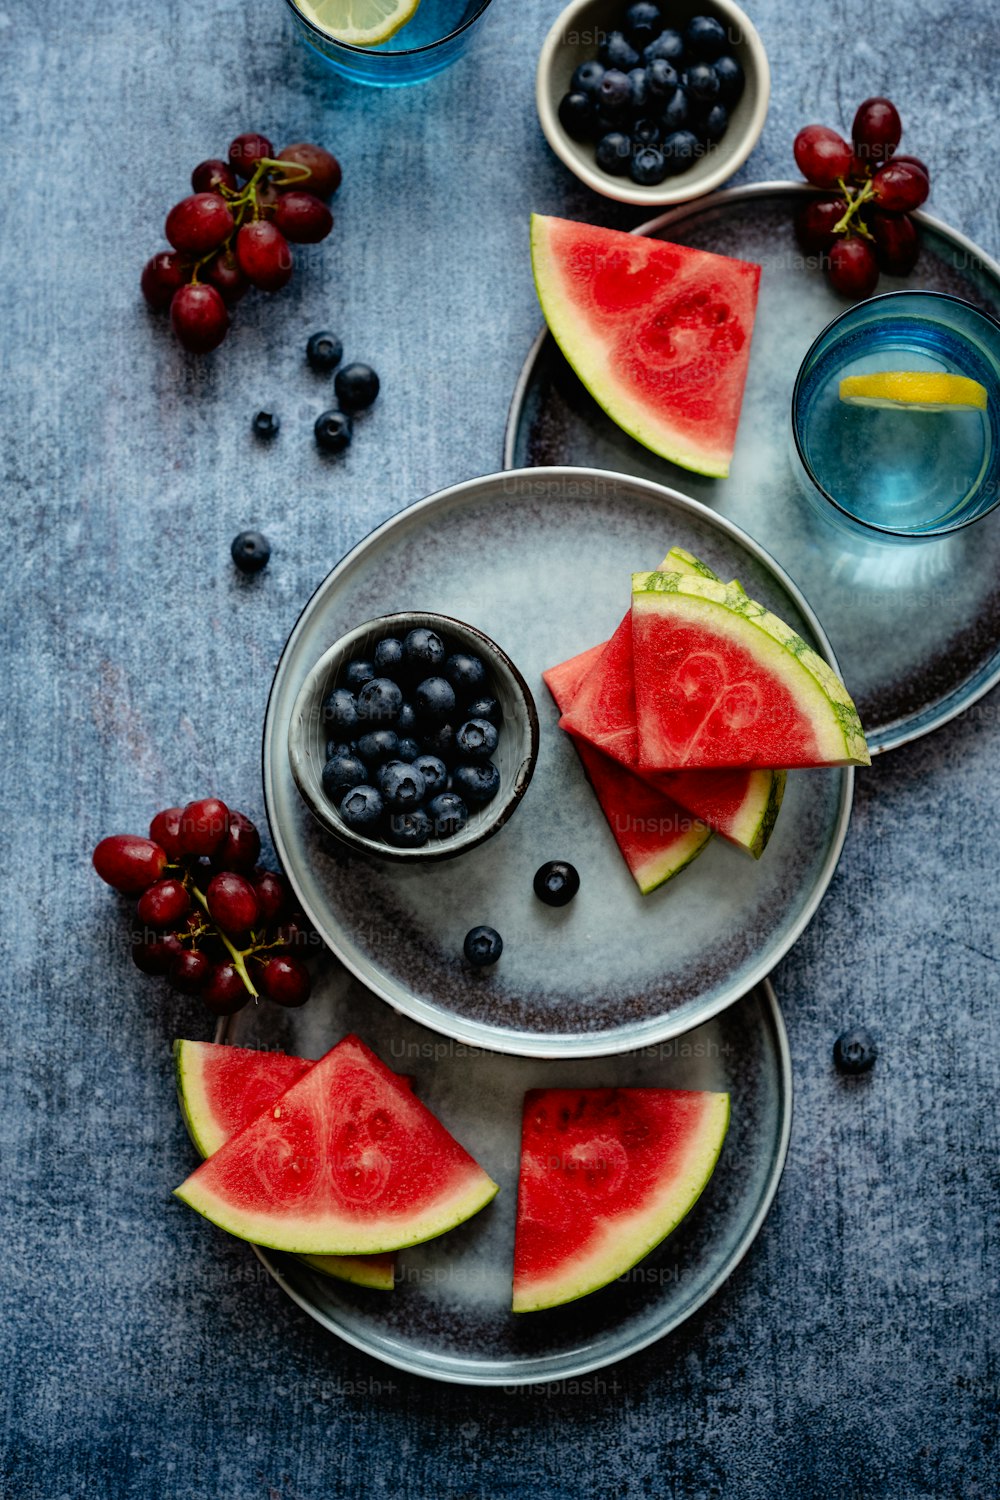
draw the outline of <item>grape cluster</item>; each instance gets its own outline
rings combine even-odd
[[[259,832],[251,820],[212,796],[158,812],[150,823],[149,836],[115,835],[104,838],[94,850],[93,863],[98,875],[117,892],[138,898],[139,930],[133,934],[132,957],[137,967],[147,975],[165,976],[177,991],[198,996],[213,1015],[230,1015],[261,995],[288,1008],[304,1004],[312,988],[308,967],[291,950],[312,939],[303,916],[293,909],[282,875],[258,865],[261,845]]]
[[[811,184],[827,190],[827,195],[813,199],[796,214],[795,227],[799,243],[808,253],[821,255],[835,291],[850,298],[866,298],[876,289],[880,272],[904,277],[913,269],[919,252],[918,232],[910,213],[924,203],[930,191],[930,174],[922,160],[896,152],[903,132],[900,117],[894,105],[887,98],[877,97],[864,101],[855,113],[850,144],[832,128],[813,124],[800,129],[793,146],[797,166]]]
[[[165,235],[173,249],[155,254],[142,269],[141,290],[151,309],[170,312],[173,331],[186,350],[207,353],[222,343],[229,326],[231,308],[254,286],[270,294],[283,288],[293,273],[292,244],[313,244],[327,238],[334,220],[326,203],[341,183],[341,165],[324,147],[296,142],[276,154],[265,136],[250,131],[239,136],[229,146],[228,159],[209,159],[196,166],[191,177],[193,193],[175,205],[166,218]]]

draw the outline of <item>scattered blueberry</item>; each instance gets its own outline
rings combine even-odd
[[[677,88],[667,99],[662,112],[662,120],[664,129],[668,134],[681,129],[688,124],[690,113],[690,107],[687,92],[682,88]]]
[[[359,728],[359,720],[354,695],[346,688],[334,688],[323,701],[322,710],[324,722],[342,731],[353,732]]]
[[[598,59],[606,69],[619,71],[627,74],[629,70],[638,66],[640,60],[638,52],[630,45],[622,31],[613,31],[607,34],[599,49]]]
[[[343,794],[355,786],[364,783],[367,773],[366,765],[356,755],[338,753],[327,760],[322,773],[322,783],[325,792],[334,802],[338,802]]]
[[[376,646],[374,656],[375,665],[383,675],[394,676],[401,668],[403,664],[403,645],[401,641],[395,638],[388,637],[381,640]]]
[[[602,137],[596,146],[596,163],[602,170],[612,175],[622,175],[628,171],[632,150],[630,137],[619,131],[612,131]]]
[[[445,791],[435,796],[428,802],[426,810],[432,821],[435,836],[439,838],[453,835],[461,831],[468,823],[468,809],[461,796],[452,791]]]
[[[260,409],[253,418],[252,427],[254,435],[261,440],[269,441],[276,436],[280,428],[280,420],[277,415]]]
[[[461,725],[456,734],[456,752],[469,761],[484,761],[490,758],[496,750],[499,737],[497,728],[486,719],[471,719]]]
[[[654,146],[646,146],[637,151],[631,162],[631,177],[638,185],[656,185],[663,181],[667,174],[667,167],[663,153]]]
[[[373,677],[370,681],[366,682],[357,695],[356,703],[358,717],[367,723],[378,723],[389,726],[396,723],[403,701],[402,689],[392,679],[385,677]]]
[[[637,48],[642,48],[652,41],[661,31],[663,20],[659,7],[648,0],[637,0],[625,11],[624,30],[628,41]]]
[[[457,766],[451,777],[452,787],[470,807],[481,806],[493,799],[499,790],[501,782],[500,771],[491,761],[484,764],[465,765]]]
[[[647,74],[649,92],[652,98],[662,100],[667,98],[679,85],[678,73],[671,63],[663,59],[657,59],[648,67]]]
[[[416,739],[409,737],[404,737],[399,739],[398,751],[399,759],[407,763],[412,763],[420,756],[421,750],[420,744]]]
[[[418,848],[426,844],[431,835],[432,825],[427,813],[421,807],[403,812],[399,811],[392,812],[387,820],[385,832],[389,843],[402,848]]]
[[[344,797],[340,807],[340,814],[344,821],[350,828],[363,833],[371,833],[377,829],[381,821],[384,809],[382,799],[377,789],[368,785],[359,785],[351,789]]]
[[[444,668],[444,675],[459,694],[477,692],[485,686],[487,678],[485,665],[479,657],[467,652],[456,652],[447,658]]]
[[[343,354],[342,343],[332,332],[320,331],[312,335],[307,342],[306,351],[307,361],[312,369],[321,373],[329,373],[339,364]]]
[[[453,687],[444,677],[432,676],[426,678],[417,685],[413,697],[414,707],[418,717],[430,723],[443,723],[456,708],[456,695]]]
[[[725,29],[719,21],[712,17],[695,16],[688,24],[684,34],[684,42],[687,49],[697,57],[702,58],[710,62],[725,52],[728,42]]]
[[[378,771],[377,783],[385,805],[394,811],[408,811],[420,806],[426,796],[426,788],[423,776],[417,769],[401,760],[392,760],[383,764]]]
[[[345,411],[353,413],[365,409],[373,404],[379,394],[380,384],[378,375],[371,367],[361,363],[353,363],[341,368],[336,375],[334,385],[335,393],[341,406]]]
[[[377,766],[391,759],[398,758],[399,752],[399,737],[393,729],[381,728],[364,732],[354,744],[355,753],[371,766]]]
[[[668,172],[673,176],[684,170],[699,156],[701,148],[696,136],[689,130],[678,130],[667,136],[662,144],[662,150]]]
[[[485,967],[494,964],[500,958],[503,948],[503,941],[496,930],[486,926],[478,926],[470,929],[464,940],[463,951],[468,962],[475,967]]]
[[[717,143],[725,133],[729,120],[728,112],[723,104],[715,104],[704,115],[700,122],[700,128],[703,138],[710,143]]]
[[[577,870],[573,865],[565,861],[553,860],[542,865],[536,872],[533,882],[533,888],[536,896],[546,904],[555,907],[562,907],[574,898],[580,886],[580,878]]]
[[[854,1076],[867,1072],[873,1067],[877,1056],[877,1050],[874,1040],[865,1028],[853,1027],[841,1033],[834,1045],[833,1056],[836,1068],[845,1075]]]
[[[432,629],[425,627],[417,627],[409,632],[403,641],[403,661],[407,667],[416,670],[423,670],[430,667],[439,667],[444,663],[447,653],[441,637]]]
[[[635,143],[641,146],[656,145],[660,140],[662,131],[661,124],[654,118],[642,118],[635,121],[632,128],[632,138]]]
[[[344,685],[356,691],[376,677],[376,671],[374,665],[370,662],[358,659],[350,662],[347,667],[344,674]]]
[[[316,443],[321,450],[332,453],[340,453],[349,446],[352,436],[352,424],[348,414],[336,408],[332,408],[320,414],[314,425],[314,434]]]
[[[271,552],[270,544],[265,536],[258,531],[249,530],[239,533],[231,543],[231,556],[237,568],[242,572],[252,574],[261,571],[268,563]]]
[[[563,96],[558,107],[558,118],[563,128],[572,139],[582,142],[592,139],[597,127],[597,112],[594,96],[581,92],[572,92]]]
[[[595,58],[581,63],[574,72],[571,79],[570,92],[576,94],[595,95],[599,84],[605,70],[603,65]]]
[[[666,29],[643,49],[643,60],[648,67],[653,61],[661,58],[675,64],[681,59],[684,53],[684,42],[680,33],[672,29]]]
[[[716,59],[714,67],[719,83],[719,100],[730,109],[737,103],[743,92],[745,81],[744,72],[738,61],[730,55],[723,55]]]
[[[501,707],[497,700],[488,696],[484,696],[475,699],[465,705],[465,718],[485,718],[500,728],[503,722],[503,715]]]
[[[687,88],[692,98],[703,103],[714,102],[720,93],[720,82],[715,70],[709,63],[696,63],[687,70]]]
[[[438,756],[424,753],[417,756],[412,763],[415,769],[419,771],[424,780],[427,796],[432,797],[445,790],[447,786],[448,773],[444,762]]]

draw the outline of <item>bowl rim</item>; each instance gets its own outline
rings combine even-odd
[[[430,53],[452,41],[476,23],[491,4],[493,0],[482,0],[475,12],[446,34],[428,43],[415,47],[378,50],[343,41],[321,27],[307,16],[293,0],[285,0],[296,20],[326,44],[331,45],[346,53],[366,57],[381,57],[387,60],[418,56]]]
[[[771,91],[770,65],[762,39],[746,12],[732,0],[705,0],[707,11],[718,10],[729,20],[740,25],[756,76],[757,99],[748,129],[732,152],[720,151],[715,166],[694,189],[682,186],[685,174],[648,187],[617,178],[581,160],[562,127],[549,96],[548,87],[554,62],[569,22],[600,0],[571,0],[551,25],[540,50],[536,71],[536,106],[543,133],[553,151],[578,179],[599,194],[614,201],[652,209],[696,200],[716,190],[743,166],[760,139],[767,116]]]
[[[457,857],[492,837],[513,815],[522,802],[534,774],[540,746],[540,724],[534,697],[523,675],[506,652],[481,629],[465,621],[435,611],[409,610],[378,616],[358,624],[327,648],[306,674],[293,701],[286,739],[289,766],[298,792],[316,821],[339,841],[356,852],[400,863],[430,863]],[[374,630],[399,628],[405,621],[409,630],[421,625],[435,626],[445,633],[465,632],[476,640],[492,665],[498,663],[511,679],[524,708],[528,733],[528,751],[514,772],[513,786],[495,811],[495,815],[468,834],[468,827],[451,839],[407,850],[367,837],[346,826],[326,799],[315,796],[308,782],[299,721],[318,699],[320,687],[327,679],[331,662],[341,657],[351,644]]]

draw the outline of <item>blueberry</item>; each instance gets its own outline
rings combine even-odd
[[[456,734],[456,750],[462,757],[472,761],[483,761],[489,759],[496,749],[499,737],[498,729],[486,719],[471,719],[461,725]]]
[[[654,119],[646,117],[635,121],[632,127],[631,138],[634,143],[640,146],[646,146],[655,145],[659,142],[662,132],[660,123]]]
[[[484,764],[462,765],[456,768],[451,777],[452,787],[470,807],[481,806],[493,799],[499,790],[501,782],[500,771],[491,761]]]
[[[354,753],[350,743],[334,738],[329,738],[326,742],[326,759],[329,760],[338,756],[349,756]]]
[[[394,730],[387,728],[380,728],[363,733],[354,745],[354,752],[370,766],[377,766],[391,759],[398,758],[399,752],[399,739]]]
[[[340,363],[343,351],[340,339],[329,331],[320,331],[312,335],[307,342],[306,351],[307,360],[312,369],[321,373],[329,373]]]
[[[485,686],[487,678],[486,668],[481,658],[466,652],[456,652],[447,659],[444,669],[444,675],[458,693],[475,693]]]
[[[428,802],[426,810],[432,822],[433,836],[437,838],[449,837],[461,831],[468,823],[468,809],[465,803],[456,792],[446,791],[435,796]]]
[[[662,150],[667,170],[670,175],[676,175],[689,167],[701,152],[700,144],[694,134],[689,130],[678,130],[667,136],[662,143]]]
[[[606,69],[619,71],[625,73],[639,65],[639,53],[629,44],[622,31],[611,31],[605,38],[599,49],[598,58]]]
[[[682,88],[678,87],[666,100],[662,113],[662,119],[664,128],[667,133],[681,130],[688,122],[690,115],[690,107],[687,92]]]
[[[402,848],[417,848],[426,844],[431,834],[432,828],[431,820],[423,809],[416,808],[406,811],[393,811],[388,817],[385,830],[386,837],[389,843]]]
[[[336,396],[343,410],[352,413],[365,409],[373,404],[379,394],[380,384],[378,375],[371,367],[361,363],[353,363],[340,369],[335,376],[334,387]]]
[[[320,414],[314,425],[314,434],[317,445],[323,452],[340,453],[350,445],[352,434],[352,426],[350,418],[346,413],[336,408],[332,408]]]
[[[503,714],[501,706],[497,700],[488,696],[482,696],[466,704],[464,714],[465,718],[482,718],[488,720],[499,728],[503,722]]]
[[[595,156],[597,166],[602,170],[612,175],[621,175],[627,172],[631,156],[632,146],[630,137],[616,130],[605,134],[597,144]]]
[[[415,671],[425,671],[429,668],[439,667],[444,663],[447,653],[441,637],[434,631],[426,627],[418,627],[408,632],[403,642],[403,662],[406,667]]]
[[[384,677],[374,677],[363,686],[357,695],[357,712],[360,719],[369,724],[395,725],[403,701],[402,690],[392,679]]]
[[[340,815],[348,826],[360,832],[373,832],[381,822],[384,809],[382,799],[377,789],[369,785],[354,786],[346,795],[340,805]]]
[[[366,766],[358,757],[348,754],[338,754],[328,759],[322,773],[322,782],[325,793],[335,802],[339,802],[344,794],[352,788],[364,783],[368,774]]]
[[[374,654],[375,665],[381,674],[392,677],[396,676],[403,664],[403,646],[401,641],[395,638],[387,637],[377,643]]]
[[[401,735],[413,735],[416,729],[417,721],[417,716],[412,704],[404,701],[400,708],[397,716],[396,725],[397,732]]]
[[[448,773],[445,764],[439,757],[426,753],[422,753],[416,757],[412,763],[415,770],[419,771],[425,783],[426,794],[432,797],[445,790],[447,785]]]
[[[684,34],[684,41],[688,50],[696,56],[710,62],[724,53],[728,44],[725,28],[714,17],[695,16],[688,24]]]
[[[466,960],[475,967],[483,967],[492,965],[500,958],[503,948],[503,941],[496,930],[486,926],[478,926],[469,930],[464,940],[463,949]]]
[[[705,141],[715,143],[722,139],[728,126],[729,120],[728,110],[721,104],[715,104],[699,119],[700,133]]]
[[[424,800],[426,793],[424,778],[418,770],[400,760],[391,760],[381,766],[377,775],[377,785],[387,807],[395,811],[405,811],[418,807]]]
[[[688,91],[693,98],[702,103],[715,102],[720,91],[720,82],[714,68],[707,63],[701,62],[691,66],[686,73]]]
[[[833,1056],[835,1065],[841,1073],[851,1076],[855,1076],[869,1071],[874,1065],[877,1055],[877,1050],[874,1040],[866,1029],[858,1027],[852,1027],[841,1034],[835,1042]]]
[[[601,111],[615,117],[629,106],[632,96],[632,86],[628,73],[615,69],[608,69],[601,80],[598,91],[598,101]]]
[[[656,59],[664,59],[676,65],[682,57],[684,52],[684,43],[680,33],[672,29],[666,29],[643,49],[643,60],[648,67]]]
[[[639,112],[645,108],[649,94],[648,80],[646,70],[641,68],[631,69],[628,75],[631,93],[629,102],[631,110],[635,113]]]
[[[594,96],[605,70],[603,65],[596,58],[581,62],[572,75],[569,92]]]
[[[456,696],[453,686],[443,677],[434,676],[426,678],[418,684],[414,692],[414,707],[419,718],[432,724],[444,722],[452,714],[456,706]]]
[[[652,41],[660,32],[664,21],[658,6],[646,0],[637,0],[625,11],[624,28],[627,39],[635,47],[642,48]]]
[[[580,878],[577,870],[573,865],[565,861],[553,860],[542,865],[536,872],[533,882],[533,888],[536,896],[546,904],[555,907],[561,907],[567,904],[576,894],[580,886]]]
[[[242,572],[251,574],[259,572],[267,565],[271,552],[270,544],[265,536],[258,531],[249,530],[239,533],[231,543],[231,556],[237,568]]]
[[[714,67],[719,83],[719,100],[730,109],[737,103],[743,92],[745,81],[744,72],[739,62],[733,57],[727,54],[715,59]]]
[[[398,755],[400,760],[407,763],[413,763],[421,754],[421,747],[416,739],[409,737],[399,738]]]
[[[355,698],[348,688],[334,688],[323,701],[322,708],[323,719],[326,724],[349,733],[357,730],[360,723],[358,716]]]
[[[631,162],[631,176],[636,183],[642,185],[655,185],[663,181],[667,174],[666,163],[662,152],[655,146],[645,146],[634,155]]]
[[[565,94],[560,101],[558,109],[558,118],[563,128],[570,137],[577,141],[587,141],[593,138],[597,127],[597,112],[593,95],[580,92]]]
[[[344,674],[344,685],[356,691],[362,687],[376,676],[375,668],[372,663],[360,659],[356,659],[349,662]]]
[[[276,436],[280,428],[280,420],[277,415],[260,409],[255,415],[252,422],[252,431],[257,438],[268,442]]]
[[[445,723],[425,728],[421,732],[421,742],[425,754],[446,761],[453,757],[455,748],[455,732],[451,723]]]
[[[678,73],[671,63],[663,59],[657,59],[648,67],[647,74],[649,92],[654,100],[665,100],[679,84]]]

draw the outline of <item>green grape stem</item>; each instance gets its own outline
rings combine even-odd
[[[844,213],[833,227],[833,234],[845,234],[852,232],[868,239],[873,238],[862,219],[855,219],[858,210],[874,197],[874,190],[870,178],[858,190],[852,190],[841,177],[838,184],[847,202],[847,207]]]

